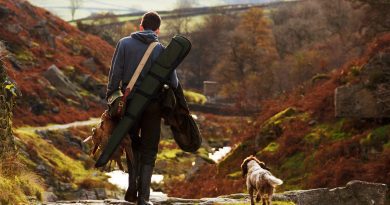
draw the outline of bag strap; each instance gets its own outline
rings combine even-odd
[[[137,67],[134,74],[133,75],[131,79],[126,88],[126,93],[130,93],[134,86],[138,78],[146,63],[149,58],[149,57],[156,46],[157,46],[158,42],[152,42],[148,47],[143,57]]]

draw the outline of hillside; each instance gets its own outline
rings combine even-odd
[[[48,123],[65,123],[77,120],[83,120],[100,115],[104,107],[101,100],[104,95],[106,78],[114,48],[96,36],[83,33],[71,25],[45,10],[31,5],[28,1],[12,0],[0,0],[0,7],[0,39],[5,45],[9,52],[6,58],[4,59],[8,75],[14,80],[21,91],[22,97],[17,101],[18,105],[14,113],[14,125],[44,125]],[[53,68],[51,73],[45,73],[51,65],[55,65],[58,69]]]
[[[327,78],[321,79],[306,86],[306,88],[297,90],[285,97],[274,100],[263,102],[263,111],[244,134],[239,135],[231,140],[231,144],[236,148],[217,165],[205,165],[187,181],[168,184],[170,196],[191,197],[215,196],[245,191],[244,181],[241,177],[240,166],[243,159],[249,155],[254,154],[268,165],[273,173],[285,182],[278,190],[289,190],[306,188],[333,187],[339,186],[351,180],[362,180],[390,184],[389,178],[390,168],[390,128],[388,124],[388,119],[356,118],[335,117],[334,94],[337,87],[345,85],[353,85],[363,81],[367,85],[375,84],[375,86],[385,85],[389,81],[380,81],[378,76],[386,76],[377,70],[389,70],[390,40],[390,34],[384,34],[376,39],[370,44],[361,58],[354,60],[331,72]],[[367,79],[363,74],[371,67],[375,68],[373,76]],[[175,189],[189,183],[193,184],[186,191]]]

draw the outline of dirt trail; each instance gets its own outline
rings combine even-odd
[[[39,127],[20,127],[15,129],[20,130],[41,131],[46,130],[50,131],[63,130],[71,128],[81,127],[86,126],[95,125],[99,123],[100,122],[100,118],[90,118],[89,120],[83,121],[76,121],[71,123],[63,124],[49,124],[45,126]]]

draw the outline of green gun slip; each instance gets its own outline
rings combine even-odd
[[[162,89],[164,83],[166,83],[174,70],[184,59],[188,54],[191,49],[191,42],[183,36],[175,35],[164,51],[158,57],[141,83],[140,87],[134,91],[132,99],[128,101],[126,111],[123,117],[114,130],[107,144],[95,165],[96,168],[105,166],[108,162],[111,156],[119,146],[123,138],[134,125],[140,117],[146,107],[150,102],[150,98]]]

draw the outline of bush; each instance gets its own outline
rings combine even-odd
[[[205,104],[207,100],[206,96],[203,95],[199,93],[192,91],[184,91],[184,95],[187,101],[192,103],[201,104]]]

